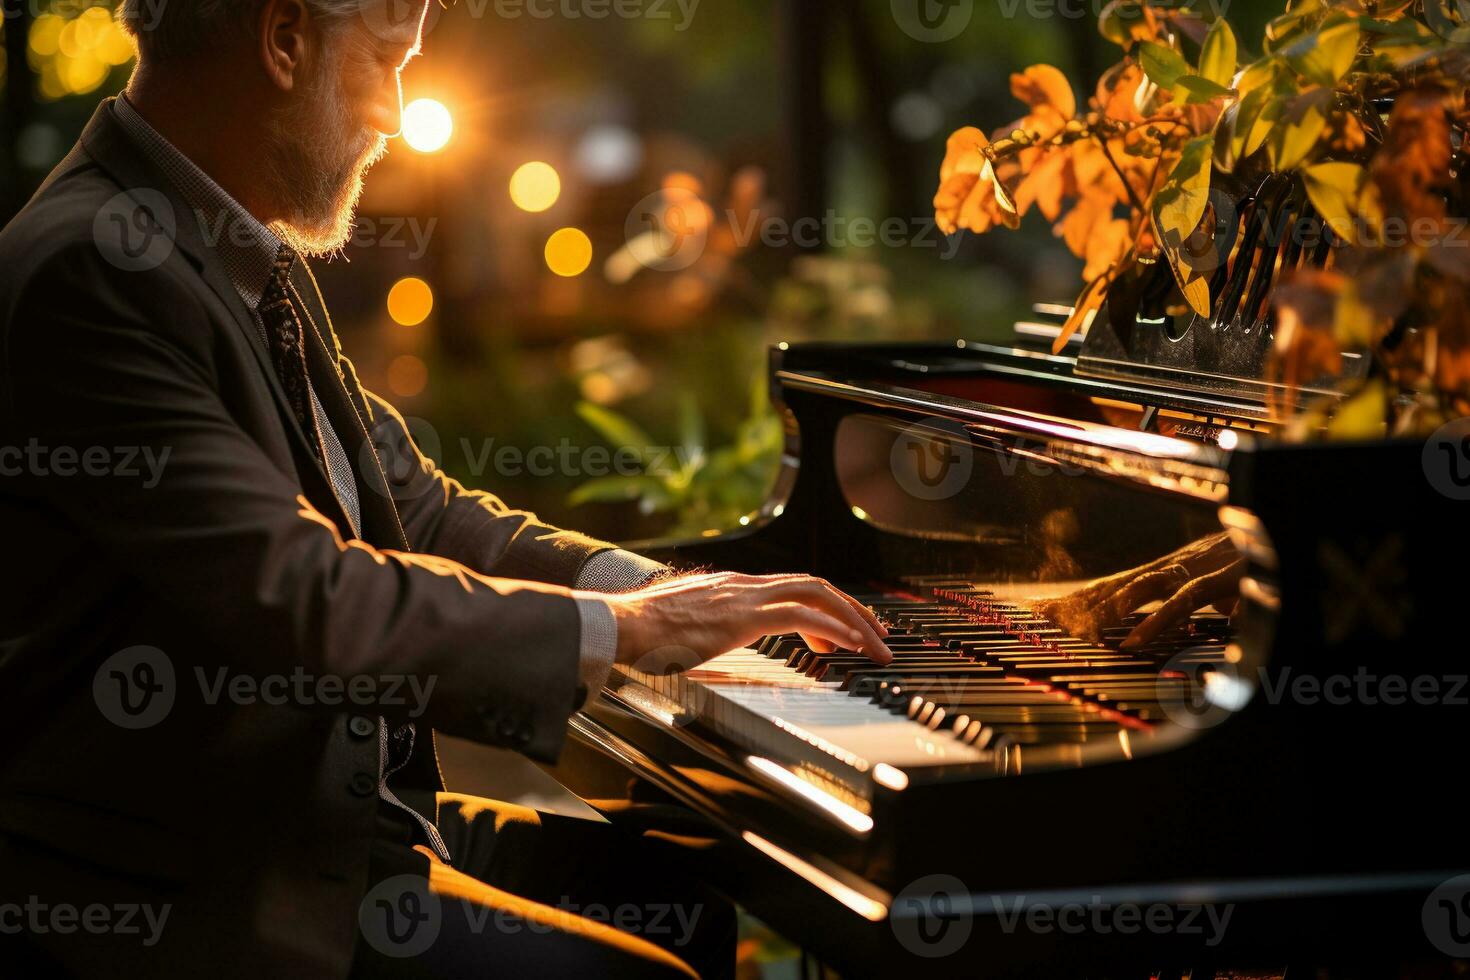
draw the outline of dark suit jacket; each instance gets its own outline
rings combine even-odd
[[[345,517],[289,408],[256,329],[192,211],[118,127],[110,101],[101,105],[79,143],[0,238],[0,520],[5,531],[4,586],[0,591],[0,902],[50,889],[55,901],[146,895],[174,906],[161,942],[139,954],[137,938],[54,937],[52,954],[74,969],[174,968],[256,976],[343,976],[350,961],[377,810],[378,714],[401,718],[413,703],[391,703],[395,676],[435,682],[419,727],[415,770],[400,781],[438,784],[428,727],[552,760],[578,702],[579,614],[567,591],[590,556],[612,546],[548,526],[486,494],[467,492],[419,454],[397,412],[360,386],[312,289],[306,299],[318,328],[307,333],[318,391],[357,469],[365,540],[344,543]],[[174,675],[171,709],[150,728],[121,727],[100,706],[118,679],[100,668],[116,653],[142,645],[163,652]],[[225,693],[210,701],[222,669],[228,678],[371,678],[378,704],[327,704],[333,688],[283,704]],[[166,461],[156,484],[143,452]],[[123,678],[164,683],[125,664]]]

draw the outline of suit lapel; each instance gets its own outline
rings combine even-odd
[[[305,315],[306,348],[309,372],[325,411],[351,461],[358,486],[363,538],[373,544],[405,551],[411,550],[400,520],[389,483],[368,430],[372,423],[364,397],[350,391],[341,368],[341,351],[324,302],[314,276],[303,259],[294,267],[301,275],[292,277],[294,299]]]

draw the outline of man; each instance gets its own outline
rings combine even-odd
[[[102,104],[75,148],[0,238],[0,525],[7,529],[10,574],[0,597],[0,702],[8,748],[0,762],[0,942],[21,934],[26,968],[40,975],[538,975],[580,968],[594,975],[689,975],[689,965],[649,942],[550,907],[626,842],[492,803],[441,794],[431,728],[553,760],[570,714],[621,664],[673,647],[703,660],[766,634],[801,631],[822,649],[841,644],[888,660],[878,620],[854,601],[811,577],[673,576],[649,562],[459,487],[419,454],[394,409],[359,385],[301,255],[327,255],[347,241],[364,173],[400,126],[400,69],[418,50],[428,0],[128,0],[121,11],[139,43],[139,65],[123,97]],[[423,921],[439,906],[427,944],[372,925],[380,910]],[[641,900],[654,883],[603,875],[603,900]]]

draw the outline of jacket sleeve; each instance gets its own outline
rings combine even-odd
[[[295,480],[280,470],[234,419],[219,394],[213,357],[217,329],[172,262],[143,274],[113,268],[89,242],[67,246],[43,263],[19,291],[0,336],[0,425],[12,439],[83,457],[89,447],[136,447],[166,461],[153,477],[24,475],[14,489],[55,511],[197,629],[202,647],[242,670],[274,675],[302,668],[323,678],[415,678],[434,687],[422,720],[447,733],[515,747],[539,759],[555,758],[577,697],[580,629],[576,600],[565,588],[487,577],[448,557],[396,553],[342,540],[335,527],[305,500]],[[490,506],[444,509],[437,521],[421,515],[418,534],[463,535],[500,558],[490,564],[510,576],[574,566],[590,546]]]
[[[467,488],[447,475],[417,447],[402,416],[386,401],[373,393],[364,394],[371,414],[370,434],[386,474],[409,542],[415,550],[453,559],[481,573],[580,588],[582,570],[593,556],[614,550],[616,545],[543,523],[532,513],[511,508],[493,494]]]

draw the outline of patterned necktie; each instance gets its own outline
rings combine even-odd
[[[271,276],[258,309],[267,333],[267,340],[274,365],[295,417],[304,432],[318,461],[324,461],[324,452],[311,407],[302,323],[290,298],[289,274],[297,256],[288,246],[282,245],[273,264]]]

